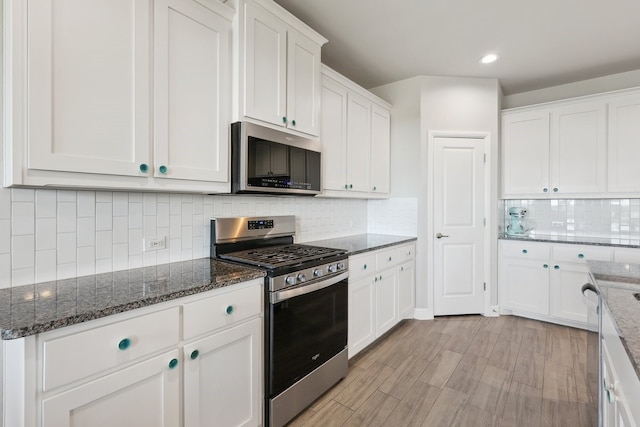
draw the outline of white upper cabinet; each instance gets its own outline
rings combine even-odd
[[[248,0],[244,5],[244,29],[239,31],[245,39],[238,44],[240,68],[240,116],[314,136],[319,135],[321,46],[328,41],[272,1],[260,0],[255,1]]]
[[[610,101],[608,107],[609,116],[608,137],[608,191],[612,193],[631,193],[640,194],[640,94],[636,93],[632,95],[618,98]]]
[[[229,192],[229,130],[231,102],[231,36],[234,10],[215,0],[159,0],[155,1],[99,0],[88,2],[81,0],[28,2],[8,0],[4,4],[6,13],[4,62],[7,66],[5,98],[6,135],[5,142],[5,186],[58,186],[82,188],[211,192]]]
[[[323,146],[323,195],[334,197],[383,198],[389,196],[390,112],[392,106],[324,65],[322,71],[322,103],[321,130],[320,135]]]
[[[576,198],[635,197],[640,196],[640,97],[638,89],[614,92],[506,111],[502,112],[502,132],[501,141],[502,163],[502,198]]]

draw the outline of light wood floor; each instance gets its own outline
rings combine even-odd
[[[585,371],[586,331],[512,316],[489,318],[478,316],[458,317],[438,318],[433,321],[407,320],[371,347],[351,360],[349,375],[291,422],[290,426],[547,426],[589,426],[589,400],[586,389]]]

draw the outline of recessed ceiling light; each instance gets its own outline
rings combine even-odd
[[[488,54],[483,57],[482,58],[480,62],[484,64],[487,64],[495,62],[498,58],[499,57],[495,54]]]

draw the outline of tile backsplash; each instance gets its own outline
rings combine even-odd
[[[210,246],[210,218],[220,216],[296,215],[296,241],[303,242],[366,233],[417,235],[417,199],[391,199],[379,201],[299,197],[238,196],[159,193],[83,191],[40,189],[0,189],[0,288],[22,285],[121,270],[209,256]],[[143,252],[143,239],[165,238],[166,249]]]
[[[522,207],[528,210],[527,215],[535,222],[535,227],[531,234],[536,235],[609,238],[636,240],[640,239],[640,199],[591,199],[561,200],[554,199],[550,200],[501,200],[500,232],[504,231],[509,220],[508,210],[512,207]]]

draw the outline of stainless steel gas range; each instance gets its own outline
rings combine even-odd
[[[337,249],[294,244],[295,216],[273,216],[267,217],[218,218],[211,221],[211,257],[266,270],[264,302],[265,386],[265,424],[269,426],[283,426],[348,373],[347,345],[348,261],[345,251]]]

